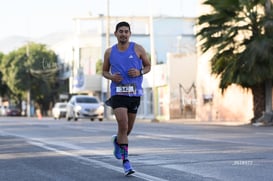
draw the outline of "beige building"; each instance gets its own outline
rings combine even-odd
[[[196,115],[196,104],[197,100],[196,89],[196,83],[197,63],[197,59],[196,52],[192,52],[190,53],[168,53],[167,56],[168,80],[168,87],[169,103],[170,101],[169,108],[169,119],[179,118],[194,119]]]

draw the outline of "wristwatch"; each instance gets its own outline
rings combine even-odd
[[[140,75],[143,75],[144,74],[144,70],[142,69],[140,69]]]

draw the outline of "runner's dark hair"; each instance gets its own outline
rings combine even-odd
[[[128,22],[122,21],[123,22],[119,22],[116,26],[115,32],[116,31],[121,27],[124,26],[129,28],[129,29],[131,32],[130,27],[130,26]]]

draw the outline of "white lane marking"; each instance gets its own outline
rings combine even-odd
[[[46,146],[45,144],[52,144],[49,142],[45,141],[42,139],[34,139],[29,137],[16,134],[11,134],[0,131],[0,134],[3,135],[14,136],[26,139],[29,144],[37,146],[47,150],[49,150],[57,153],[60,154],[72,157],[89,163],[95,164],[99,166],[122,173],[124,173],[123,169],[119,167],[112,165],[111,165],[108,163],[100,161],[94,159],[88,158],[69,152],[61,150],[58,149],[50,146]],[[144,173],[138,172],[136,172],[133,176],[144,180],[151,181],[168,181],[168,180],[157,177],[152,176]],[[69,144],[63,144],[62,146],[66,145],[66,148],[69,148],[86,149],[75,145]],[[95,152],[93,152],[97,154],[99,153]]]
[[[241,141],[241,140],[234,137],[234,139],[228,140],[231,137],[227,137],[228,136],[224,135],[226,137],[221,138],[215,138],[213,134],[208,134],[207,136],[201,135],[194,135],[190,134],[188,135],[178,134],[174,135],[168,134],[154,134],[143,132],[137,132],[135,133],[140,135],[136,135],[136,137],[145,139],[145,135],[149,136],[151,140],[151,138],[160,140],[167,139],[175,139],[173,138],[192,140],[204,141],[217,142],[227,143],[236,144],[242,144],[251,146],[252,145],[257,145],[268,146],[268,144],[257,144],[259,143],[246,142],[245,140]],[[247,135],[244,136],[247,137]]]

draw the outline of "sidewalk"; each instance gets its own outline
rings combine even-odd
[[[247,125],[251,125],[250,122],[228,121],[205,121],[193,119],[179,119],[163,120],[155,121],[151,119],[139,119],[139,118],[135,121],[139,122],[154,123],[167,123],[184,124],[190,124],[207,125],[216,125],[233,126],[238,126]]]

